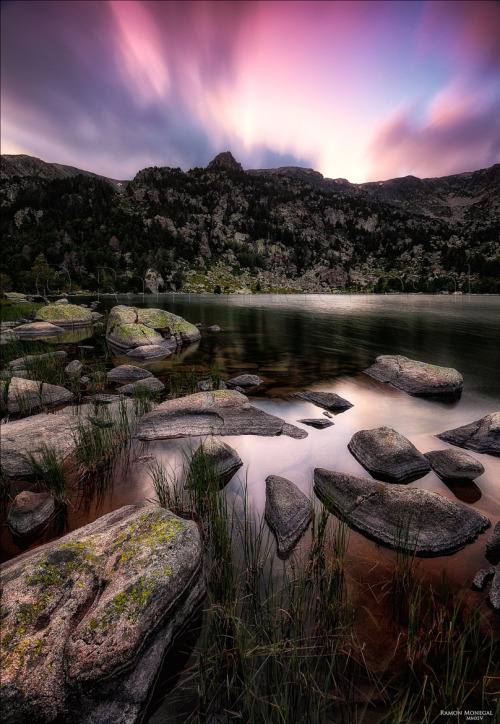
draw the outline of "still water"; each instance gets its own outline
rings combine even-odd
[[[303,440],[247,436],[223,438],[238,451],[244,465],[224,490],[236,507],[241,499],[241,483],[246,481],[254,516],[262,517],[265,503],[265,478],[272,474],[287,477],[312,497],[313,468],[319,467],[371,477],[346,449],[354,432],[386,425],[400,431],[422,452],[450,447],[434,435],[500,410],[500,297],[298,295],[204,296],[174,295],[140,296],[101,297],[100,312],[119,304],[165,308],[201,326],[202,341],[166,360],[143,365],[165,380],[174,367],[209,371],[215,362],[225,379],[247,372],[260,375],[265,384],[249,397],[253,404],[296,425],[299,418],[322,417],[322,410],[309,403],[290,397],[295,390],[312,389],[335,392],[353,403],[353,408],[334,416],[332,427],[322,430],[304,426],[309,435]],[[129,457],[128,464],[117,468],[113,486],[87,509],[72,509],[68,515],[71,530],[125,504],[155,498],[149,471],[152,456],[175,470],[180,464],[183,452],[197,445],[198,439],[157,441],[136,449]],[[433,364],[457,368],[464,378],[464,391],[459,401],[443,402],[415,398],[362,374],[379,354],[400,354]],[[352,594],[372,611],[363,634],[371,650],[378,651],[384,640],[384,622],[378,618],[377,579],[391,571],[394,553],[351,531],[348,547]],[[500,519],[500,458],[472,452],[486,470],[474,483],[449,487],[432,472],[409,485],[434,491],[477,508],[489,517],[493,525]],[[438,580],[444,571],[455,586],[467,585],[477,570],[488,565],[484,555],[489,530],[471,545],[451,556],[422,560],[419,564],[422,574]],[[88,344],[103,348],[103,337],[84,340],[85,332],[77,332],[78,339],[58,339],[53,342]],[[9,557],[19,550],[4,529],[2,540]],[[106,363],[109,367],[128,362],[129,358],[108,356]],[[485,594],[473,594],[472,605],[484,606]],[[220,325],[221,332],[208,332],[207,326]],[[91,301],[84,297],[71,300],[80,303]]]

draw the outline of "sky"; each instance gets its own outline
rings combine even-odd
[[[325,176],[360,183],[404,176],[435,177],[488,167],[500,161],[500,2],[496,0],[359,1],[219,0],[213,1],[83,0],[13,0],[1,2],[1,150],[8,154],[23,153],[119,179],[129,179],[146,166],[203,167],[218,153],[229,149],[245,169],[295,165],[316,169]]]

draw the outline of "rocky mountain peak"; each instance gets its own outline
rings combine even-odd
[[[233,171],[243,171],[241,164],[237,162],[230,151],[220,152],[208,165],[207,168],[210,169],[222,169]]]

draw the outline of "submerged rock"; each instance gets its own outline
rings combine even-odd
[[[67,389],[59,386],[47,384],[40,381],[31,380],[18,377],[13,377],[10,381],[7,392],[7,409],[10,414],[18,414],[29,415],[43,407],[50,407],[69,402],[74,399],[74,395]],[[3,395],[6,382],[0,382],[0,386]]]
[[[47,322],[62,327],[87,326],[91,324],[92,320],[92,314],[90,310],[85,309],[78,305],[68,304],[50,304],[37,310],[35,318],[36,322]]]
[[[83,724],[132,724],[140,719],[166,651],[178,629],[182,626],[204,594],[202,571],[202,546],[197,525],[158,507],[135,505],[121,508],[66,536],[2,565],[3,593],[3,651],[6,663],[2,681],[3,714],[11,724],[23,724],[28,721],[47,722],[55,720]]]
[[[221,330],[220,326],[216,325],[212,325],[208,327],[207,330],[211,332],[220,332]],[[199,325],[194,325],[197,326]]]
[[[192,472],[199,465],[206,465],[209,471],[213,471],[216,477],[221,479],[225,482],[229,482],[228,478],[234,474],[243,464],[241,459],[237,452],[233,448],[216,437],[209,437],[199,445],[192,458],[191,467]]]
[[[111,311],[108,320],[106,334],[107,340],[121,349],[129,349],[149,345],[161,345],[168,340],[172,350],[184,343],[196,342],[201,336],[199,330],[181,317],[160,309],[141,309],[117,304]]]
[[[252,387],[257,386],[263,384],[263,380],[256,375],[244,374],[231,379],[227,381],[227,388],[241,388]]]
[[[140,379],[134,382],[117,388],[117,392],[127,395],[134,395],[136,392],[147,391],[151,393],[157,393],[165,391],[165,385],[158,379],[153,376],[144,379]]]
[[[58,335],[64,333],[65,329],[61,326],[57,326],[48,322],[36,322],[32,323],[26,323],[14,328],[13,333],[14,333],[20,336],[41,336],[39,337]]]
[[[265,517],[268,524],[276,537],[279,556],[283,558],[288,556],[307,528],[311,520],[311,505],[309,500],[295,484],[282,477],[271,475],[266,478],[266,494]]]
[[[432,451],[424,454],[439,477],[450,480],[473,480],[484,473],[484,466],[477,460],[463,451],[449,449]]]
[[[32,468],[30,464],[30,455],[39,460],[42,452],[48,448],[54,450],[60,463],[74,453],[76,446],[76,438],[79,425],[85,426],[90,423],[71,414],[39,414],[31,417],[6,423],[2,427],[2,443],[0,449],[0,463],[5,476],[13,478],[24,477],[32,475]]]
[[[55,509],[55,502],[51,495],[47,492],[37,493],[30,491],[23,491],[16,496],[10,509],[7,519],[7,525],[13,534],[21,537],[31,535],[40,529],[49,521],[53,514]]]
[[[172,354],[172,349],[164,344],[165,340],[162,340],[162,344],[143,345],[127,351],[126,356],[135,359],[143,361],[154,359],[159,359],[167,357]]]
[[[320,418],[307,418],[305,419],[299,419],[298,422],[314,427],[318,429],[322,429],[327,428],[334,425],[334,423],[328,420]]]
[[[409,440],[393,429],[384,426],[370,430],[363,430],[355,433],[348,444],[348,448],[354,456],[374,477],[391,482],[399,482],[421,476],[431,470],[429,462]]]
[[[309,391],[305,391],[293,393],[292,397],[298,398],[312,403],[319,407],[332,412],[341,412],[352,407],[352,403],[341,397],[335,393],[322,392],[318,391]]]
[[[487,453],[500,455],[500,412],[495,412],[471,423],[442,433],[437,435],[439,439],[457,446],[473,450],[482,453]]]
[[[483,514],[461,503],[449,500],[434,492],[395,484],[387,485],[359,476],[317,468],[314,472],[314,490],[327,507],[339,517],[345,519],[348,525],[376,541],[392,548],[398,547],[421,556],[434,556],[454,552],[473,540],[491,525],[490,520]]]
[[[375,364],[364,370],[364,373],[378,380],[389,384],[409,394],[416,396],[458,396],[463,388],[463,377],[456,369],[442,367],[414,360],[398,355],[383,355],[376,358]]]
[[[143,416],[139,422],[136,433],[137,438],[147,440],[203,435],[250,435],[273,436],[282,434],[297,438],[307,437],[307,432],[285,422],[276,416],[270,415],[250,404],[247,397],[235,391],[225,390],[197,393],[185,397],[167,401],[159,405],[151,412]]]
[[[136,380],[149,378],[153,376],[151,372],[142,368],[132,365],[120,365],[110,370],[107,374],[107,379],[111,381],[115,381]]]

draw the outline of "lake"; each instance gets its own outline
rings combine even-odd
[[[293,392],[309,388],[336,393],[353,403],[353,407],[333,417],[334,426],[319,430],[304,426],[309,436],[299,441],[285,436],[270,438],[251,436],[227,437],[223,440],[236,449],[244,464],[224,492],[237,507],[245,480],[254,517],[263,517],[266,476],[273,474],[288,478],[311,497],[313,469],[319,467],[371,477],[346,448],[354,432],[386,425],[406,436],[422,452],[450,447],[434,436],[445,430],[463,425],[500,409],[500,298],[483,296],[273,295],[174,295],[136,296],[101,297],[100,312],[119,304],[164,308],[202,326],[201,341],[166,360],[143,365],[165,380],[175,367],[207,372],[216,363],[224,380],[246,372],[260,375],[265,384],[249,395],[253,404],[296,425],[299,418],[322,417],[322,410],[311,404],[291,397]],[[366,639],[368,662],[376,668],[378,654],[387,637],[386,611],[376,588],[393,570],[394,553],[351,530],[348,551],[348,587],[355,602],[370,609],[370,615],[358,623],[359,635]],[[155,498],[149,468],[151,456],[178,470],[184,453],[196,445],[197,439],[157,441],[137,447],[124,465],[116,467],[113,483],[90,507],[69,510],[69,529],[73,529],[123,505]],[[412,397],[362,374],[379,354],[399,354],[433,364],[456,368],[464,377],[464,392],[459,400],[447,402]],[[500,519],[500,458],[472,452],[486,470],[474,483],[449,487],[432,472],[408,485],[435,491],[448,498],[465,502],[488,516],[493,525]],[[445,569],[449,580],[457,589],[469,583],[476,571],[488,565],[484,555],[488,531],[456,554],[418,561],[419,574],[437,582]],[[159,695],[150,711],[148,722],[181,722],[186,710],[167,712]],[[51,344],[65,343],[102,346],[102,338],[85,338],[85,332],[76,332],[76,338],[56,338]],[[4,527],[2,538],[6,558],[15,555],[19,550]],[[131,360],[111,355],[104,358],[108,368]],[[471,594],[472,605],[486,607],[484,594]],[[207,326],[220,325],[221,332],[208,332]],[[75,303],[91,302],[84,297],[70,299]]]

